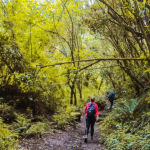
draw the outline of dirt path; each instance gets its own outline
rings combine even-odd
[[[55,133],[50,133],[46,135],[43,135],[41,139],[34,139],[24,140],[21,145],[27,150],[104,150],[104,148],[99,142],[100,135],[98,130],[98,123],[95,124],[95,129],[94,140],[90,140],[90,134],[89,137],[88,143],[84,143],[84,137],[83,139],[85,127],[85,117],[82,116],[81,119],[82,120],[78,123],[77,124],[75,129],[71,127],[69,127],[68,126],[67,131],[58,131]],[[100,113],[101,115],[101,112]]]

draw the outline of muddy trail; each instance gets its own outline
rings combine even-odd
[[[86,143],[84,143],[84,139],[85,123],[85,118],[83,115],[81,118],[81,121],[77,123],[75,128],[71,127],[68,127],[65,131],[57,130],[56,133],[54,133],[50,131],[49,133],[42,135],[43,136],[39,139],[24,139],[21,144],[22,147],[26,150],[103,150],[105,149],[103,145],[99,143],[99,139],[101,136],[99,132],[99,124],[100,122],[95,124],[95,131],[94,138],[92,141],[90,138],[90,133],[88,136],[88,142]],[[105,110],[98,113],[101,115],[99,115],[101,119],[106,116],[106,112]]]

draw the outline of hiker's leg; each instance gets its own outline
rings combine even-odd
[[[113,100],[110,100],[110,112],[112,110],[113,102]]]
[[[88,117],[86,117],[86,124],[85,135],[88,135],[90,125],[90,121]]]
[[[94,131],[94,124],[95,126],[96,117],[94,116],[91,121],[91,137],[93,137]]]
[[[111,102],[109,98],[110,107],[109,105],[109,111],[111,108]]]
[[[113,100],[111,100],[111,109],[112,111],[113,101]]]

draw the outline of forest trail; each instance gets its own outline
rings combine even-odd
[[[56,133],[51,133],[43,135],[41,139],[27,139],[23,141],[21,145],[23,146],[25,150],[104,150],[104,146],[99,143],[99,139],[101,135],[100,136],[99,130],[99,126],[97,122],[95,125],[95,131],[94,138],[92,141],[90,138],[90,133],[88,139],[89,137],[88,143],[84,143],[84,139],[85,123],[85,118],[83,115],[81,118],[81,121],[76,124],[76,128],[70,127],[67,128],[66,131],[57,130]],[[101,118],[106,115],[106,114],[105,110],[100,112],[100,118]]]

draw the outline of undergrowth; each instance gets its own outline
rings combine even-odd
[[[74,125],[76,119],[77,121],[79,116],[80,118],[81,114],[79,110],[76,106],[67,106],[65,109],[61,108],[59,110],[54,116],[53,114],[53,120],[55,123],[55,128],[61,129],[65,129],[67,125]]]
[[[48,124],[43,122],[38,122],[34,124],[26,131],[26,135],[29,136],[33,137],[33,136],[37,138],[39,138],[43,132],[45,132],[48,128]]]
[[[148,105],[150,99],[148,95],[144,94],[141,98],[133,99],[118,99],[116,103],[116,105],[113,110],[101,123],[100,127],[100,131],[103,137],[102,141],[106,146],[108,150],[138,150],[136,149],[143,150],[149,150],[150,148],[150,122],[149,124],[150,118],[150,109]]]
[[[13,107],[10,106],[6,104],[3,104],[3,107],[1,107],[0,114],[0,150],[19,150],[21,149],[18,144],[21,137],[26,137],[39,138],[42,134],[48,130],[48,120],[46,120],[46,118],[41,121],[43,122],[37,121],[33,121],[32,115],[20,114],[14,111]],[[8,115],[8,119],[7,117]]]
[[[49,129],[50,128],[49,123],[51,121],[53,122],[53,126],[52,124],[51,129],[64,129],[68,126],[66,125],[74,125],[76,120],[80,118],[81,114],[78,107],[72,106],[66,106],[60,107],[56,113],[52,116],[51,115],[51,119],[49,120],[42,116],[33,117],[31,109],[29,113],[29,108],[28,110],[28,114],[24,113],[25,114],[18,113],[14,111],[11,111],[13,107],[9,106],[6,104],[4,104],[2,108],[1,106],[1,111],[0,116],[4,117],[6,124],[2,121],[2,117],[0,120],[0,150],[12,150],[19,149],[19,144],[18,146],[19,140],[19,139],[24,138],[39,138],[43,135],[42,134],[46,133]],[[12,115],[11,119],[9,119],[9,122],[7,122],[8,120],[6,116],[10,116]],[[7,112],[6,114],[3,112]]]
[[[17,144],[18,142],[17,137],[18,139],[18,134],[13,132],[12,130],[9,130],[7,125],[3,123],[2,119],[0,117],[0,149],[3,150],[16,150],[18,149],[18,145]]]

